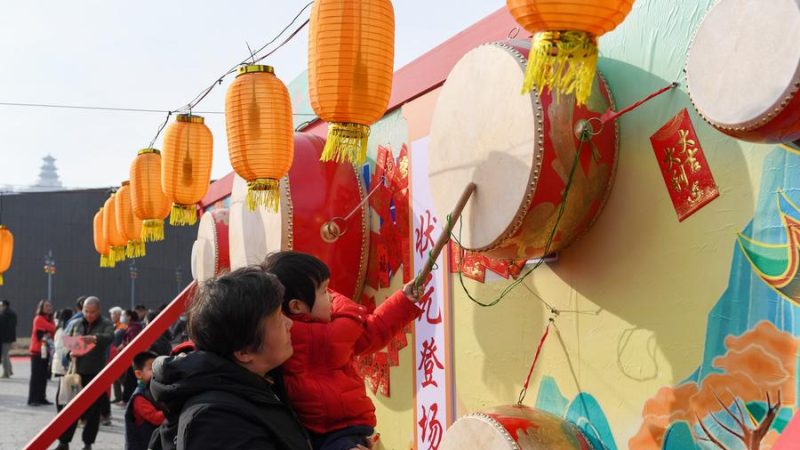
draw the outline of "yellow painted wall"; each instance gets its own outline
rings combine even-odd
[[[538,296],[561,312],[543,352],[525,403],[533,406],[541,376],[553,376],[564,396],[571,399],[580,392],[591,393],[603,407],[618,448],[628,448],[628,441],[641,427],[643,404],[663,386],[672,386],[689,377],[702,361],[709,312],[727,286],[736,235],[753,218],[765,155],[775,146],[754,145],[728,138],[706,125],[691,107],[684,85],[624,116],[620,121],[620,153],[615,185],[604,210],[589,234],[560,254],[557,262],[545,265],[495,307],[483,308],[472,303],[451,276],[455,375],[458,415],[495,405],[515,402],[549,315]],[[601,40],[601,67],[621,108],[676,79],[682,81],[682,71],[691,36],[713,1],[709,0],[639,0],[625,23]],[[678,222],[649,140],[649,136],[683,108],[687,107],[722,195],[683,223]],[[391,370],[391,398],[375,397],[384,449],[410,449],[413,432],[412,368],[409,348],[400,352],[400,366]],[[403,107],[409,143],[421,136],[438,91],[434,91]],[[483,284],[467,281],[468,290],[481,299],[492,299],[510,282],[503,280]]]

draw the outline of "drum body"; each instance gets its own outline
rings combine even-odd
[[[592,94],[586,105],[577,107],[572,96],[539,95],[535,90],[526,95],[520,95],[519,88],[523,80],[529,47],[529,42],[509,41],[480,46],[467,53],[454,67],[443,87],[433,116],[429,157],[429,179],[437,212],[441,218],[453,208],[467,183],[476,182],[477,189],[462,213],[461,245],[468,250],[482,252],[496,258],[513,259],[542,257],[554,226],[559,223],[547,253],[563,249],[588,230],[602,209],[609,194],[616,169],[618,150],[618,131],[615,123],[599,127],[599,116],[614,105],[608,88],[599,73],[595,81]],[[581,143],[575,133],[576,123],[589,120],[596,133],[589,141]],[[578,154],[577,163],[564,205],[565,189]],[[460,233],[457,225],[453,232]]]
[[[230,269],[229,246],[229,210],[224,208],[205,212],[202,216],[198,226],[198,236],[192,247],[191,262],[192,277],[199,282],[205,281],[218,275]]]
[[[736,138],[753,142],[775,143],[797,141],[800,135],[800,44],[800,0],[720,0],[708,13],[697,30],[689,50],[686,66],[686,80],[691,100],[701,117],[717,129]]]
[[[279,212],[274,213],[263,208],[250,212],[245,202],[246,184],[241,178],[235,177],[231,200],[231,236],[230,240],[231,262],[233,268],[260,263],[269,251],[292,250],[312,254],[327,264],[331,271],[330,288],[358,301],[364,283],[369,249],[368,235],[368,205],[357,206],[366,197],[362,178],[352,165],[318,161],[325,143],[324,139],[310,134],[296,133],[293,164],[287,176],[281,179]],[[335,240],[325,239],[321,229],[331,219],[348,215],[354,209],[358,209],[347,222],[337,221],[344,233]]]
[[[507,405],[464,416],[455,421],[447,431],[441,443],[440,450],[549,450],[553,449],[564,450],[593,450],[592,445],[576,426],[552,414],[524,406]]]

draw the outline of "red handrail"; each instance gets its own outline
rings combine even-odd
[[[43,430],[26,445],[25,450],[45,450],[73,423],[77,420],[102,393],[108,390],[109,386],[125,372],[130,366],[135,355],[146,350],[178,319],[185,309],[196,284],[192,282],[147,326],[85,387],[51,421]]]

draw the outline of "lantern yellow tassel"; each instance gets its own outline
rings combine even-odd
[[[257,206],[265,206],[269,211],[278,212],[280,197],[280,181],[275,179],[259,178],[248,182],[247,204],[250,211],[255,211]]]
[[[0,273],[0,285],[1,287],[4,283],[3,274]]]
[[[366,160],[368,138],[370,133],[370,127],[368,126],[355,123],[330,123],[326,142],[320,161],[335,161],[340,163],[346,161],[356,165],[362,165]]]
[[[125,261],[126,258],[125,253],[126,246],[112,246],[110,248],[109,257],[115,265],[118,261],[119,262]]]
[[[173,203],[170,214],[170,225],[177,226],[193,226],[197,221],[196,204],[186,205]]]
[[[142,226],[142,242],[152,242],[163,241],[165,237],[164,234],[164,224],[163,220],[157,219],[152,219],[148,220],[144,220]]]
[[[527,95],[535,86],[540,93],[547,89],[552,89],[557,99],[561,95],[575,94],[576,104],[581,105],[586,103],[590,95],[595,74],[598,56],[598,50],[595,36],[589,33],[576,31],[548,31],[536,33],[533,37],[522,92]]]
[[[126,257],[130,259],[137,258],[145,256],[146,252],[145,245],[143,241],[139,240],[132,240],[128,242],[126,249]]]
[[[112,258],[108,255],[104,254],[100,254],[100,267],[103,268],[111,268],[115,267],[115,263]]]

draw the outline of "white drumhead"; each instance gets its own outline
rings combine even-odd
[[[285,234],[284,212],[281,204],[277,213],[260,207],[251,212],[246,204],[247,182],[236,174],[234,179],[231,197],[229,228],[231,270],[242,267],[262,262],[267,253],[284,249],[283,242]],[[282,182],[282,192],[284,183]]]
[[[686,65],[686,75],[689,92],[696,109],[711,122],[724,127],[751,127],[770,111],[778,107],[800,76],[800,0],[721,0],[709,12],[703,20],[692,43]]]
[[[203,281],[215,277],[218,265],[218,260],[219,256],[218,252],[219,240],[217,234],[216,223],[211,211],[206,211],[201,217],[198,227],[198,236],[192,250],[192,273],[196,280]],[[227,210],[221,210],[221,213],[227,214]]]
[[[500,424],[488,417],[479,415],[477,416],[466,416],[456,420],[453,424],[447,431],[440,447],[441,450],[513,450],[518,449],[514,444],[510,437]]]
[[[455,65],[441,91],[432,119],[429,155],[429,172],[430,186],[439,217],[443,218],[452,210],[467,184],[472,181],[476,183],[477,189],[462,213],[463,228],[461,232],[461,242],[467,249],[481,249],[495,242],[510,225],[523,204],[528,190],[537,146],[537,107],[536,94],[520,95],[525,66],[524,55],[501,44],[482,45],[470,51]]]
[[[214,245],[206,239],[202,238],[198,238],[193,244],[191,256],[191,270],[193,278],[199,282],[205,281],[214,277],[215,273],[216,258],[215,255]]]
[[[239,202],[240,203],[246,201],[247,187],[247,182],[237,174],[234,172],[234,179],[232,185],[232,189],[230,199],[231,204]]]

